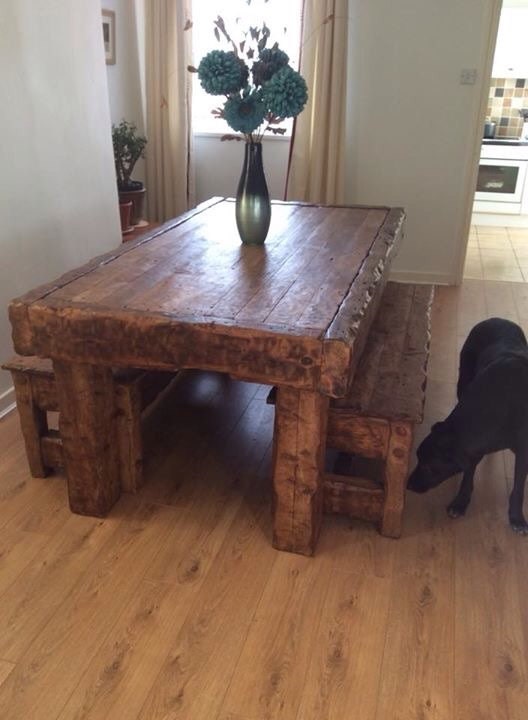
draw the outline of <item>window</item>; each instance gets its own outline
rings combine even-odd
[[[276,42],[289,55],[291,67],[298,69],[300,41],[302,0],[254,0],[248,5],[247,0],[228,0],[222,3],[217,0],[193,0],[193,64],[197,67],[202,57],[213,49],[229,50],[230,47],[223,37],[220,43],[215,38],[213,21],[220,15],[223,19],[227,30],[237,44],[244,39],[244,33],[251,26],[260,27],[264,21],[271,31],[269,44]],[[215,118],[210,111],[222,104],[223,96],[210,96],[201,88],[197,75],[193,73],[193,114],[192,121],[194,133],[217,133],[221,134],[233,132],[224,120]],[[286,135],[291,135],[292,121],[280,125],[287,129]]]

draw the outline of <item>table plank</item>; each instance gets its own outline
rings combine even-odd
[[[86,272],[59,283],[34,301],[51,312],[68,304],[75,308],[81,304],[83,309],[160,313],[180,318],[184,316],[194,322],[206,317],[212,322],[234,320],[232,324],[250,327],[254,323],[274,325],[273,311],[282,300],[290,307],[292,300],[288,293],[298,297],[298,311],[289,317],[277,310],[286,329],[294,332],[301,328],[317,328],[323,336],[334,317],[336,309],[353,282],[387,214],[387,209],[299,207],[294,204],[279,204],[273,207],[273,221],[269,236],[264,247],[243,246],[240,242],[236,228],[233,203],[223,201],[209,207],[203,212],[191,215],[183,222],[157,233],[147,242],[140,243],[126,253],[116,254],[89,267]],[[304,282],[300,288],[295,285],[301,276]]]

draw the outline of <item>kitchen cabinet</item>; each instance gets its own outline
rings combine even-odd
[[[503,7],[501,14],[494,58],[492,75],[496,78],[528,78],[528,44],[526,40],[528,33],[528,7]]]

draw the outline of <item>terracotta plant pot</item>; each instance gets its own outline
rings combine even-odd
[[[133,190],[119,191],[119,197],[120,203],[128,202],[131,201],[133,205],[130,221],[132,225],[137,225],[142,220],[144,212],[144,202],[146,191],[146,189],[142,187],[141,189]]]
[[[120,212],[121,228],[122,234],[126,234],[132,232],[134,228],[130,223],[133,206],[132,200],[127,202],[120,202],[119,207]]]

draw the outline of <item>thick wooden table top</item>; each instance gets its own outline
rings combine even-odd
[[[271,227],[264,247],[242,246],[236,229],[234,201],[216,198],[155,230],[149,235],[117,249],[10,303],[15,349],[21,354],[33,354],[72,362],[167,369],[189,367],[226,371],[238,377],[320,391],[335,397],[345,394],[346,377],[352,354],[369,316],[369,304],[382,289],[393,251],[401,234],[404,215],[401,209],[357,207],[325,207],[294,203],[273,203]]]

